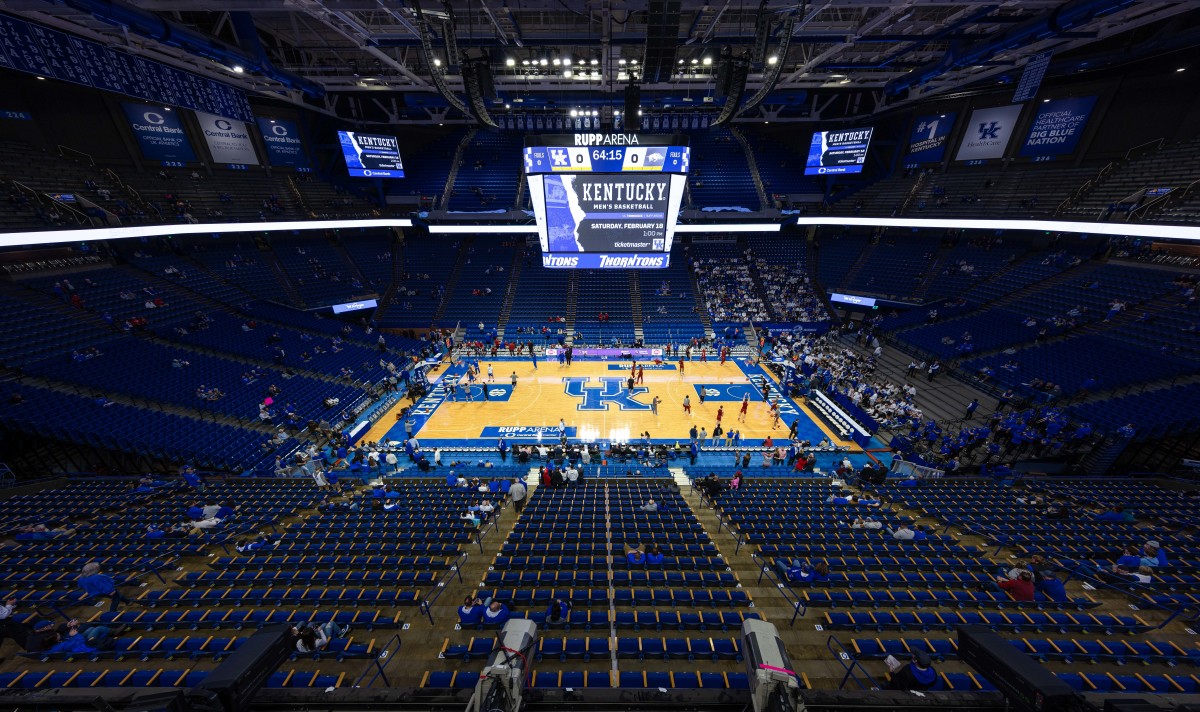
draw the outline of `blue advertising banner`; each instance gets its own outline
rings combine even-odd
[[[169,111],[160,106],[127,102],[123,102],[122,105],[134,136],[144,157],[151,160],[160,161],[194,162],[196,157],[176,112]]]
[[[669,265],[669,253],[632,253],[620,254],[580,253],[542,253],[543,267],[550,268],[581,269],[666,269]]]
[[[497,438],[501,437],[510,438],[532,438],[557,440],[559,436],[559,428],[555,426],[489,426],[482,429],[480,437]],[[577,437],[577,428],[568,425],[564,434],[569,438]]]
[[[1096,96],[1052,100],[1041,105],[1031,125],[1029,133],[1020,151],[1020,156],[1029,157],[1070,154],[1075,151],[1096,101]]]
[[[297,168],[310,166],[309,159],[305,151],[299,129],[293,121],[259,117],[257,121],[263,140],[269,164],[275,167],[290,167]]]
[[[918,118],[913,128],[909,141],[906,163],[935,163],[943,160],[947,145],[948,139],[955,123],[956,113],[950,112],[945,114],[924,116]]]
[[[338,131],[339,138],[349,175],[358,177],[404,178],[404,171],[396,137],[342,131]]]

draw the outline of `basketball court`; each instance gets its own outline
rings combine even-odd
[[[770,373],[740,359],[726,361],[685,361],[682,373],[676,361],[658,364],[642,363],[643,379],[630,390],[628,384],[632,366],[631,361],[574,361],[570,366],[539,358],[536,365],[527,358],[478,359],[480,375],[472,384],[464,362],[430,375],[432,389],[413,409],[416,435],[425,446],[467,445],[469,439],[506,437],[512,440],[557,438],[560,418],[566,426],[567,437],[588,441],[630,441],[648,432],[653,442],[687,442],[692,427],[705,428],[711,437],[721,410],[721,427],[727,432],[739,430],[742,443],[757,445],[768,436],[785,441],[792,421],[799,421],[797,438],[815,443],[825,439],[859,453],[860,449],[854,442],[840,439],[804,405],[781,395],[778,383]],[[367,433],[366,441],[405,439],[405,423],[397,420],[400,404]],[[764,386],[772,402],[779,402],[780,418],[776,424],[764,392]],[[740,418],[741,401],[748,395],[749,405],[744,419]],[[690,401],[690,414],[682,407],[686,396]],[[656,396],[659,400],[656,414],[651,404]],[[491,365],[493,378],[487,376]]]

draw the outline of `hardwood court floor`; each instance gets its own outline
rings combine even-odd
[[[644,369],[644,382],[636,387],[631,402],[611,395],[623,391],[630,371],[628,362],[577,361],[568,367],[539,359],[536,370],[529,360],[480,360],[481,380],[487,381],[488,364],[492,365],[497,385],[508,386],[515,371],[519,383],[506,400],[481,401],[481,388],[474,388],[474,402],[464,400],[461,387],[457,400],[444,400],[416,433],[422,441],[448,439],[458,440],[483,437],[484,428],[507,426],[557,426],[560,418],[575,431],[573,437],[586,440],[631,440],[648,431],[653,440],[687,440],[692,425],[713,432],[719,406],[724,408],[722,423],[725,430],[740,429],[743,443],[757,445],[768,436],[786,438],[789,420],[785,418],[773,429],[770,409],[742,369],[735,362],[686,362],[683,375],[670,363],[670,370]],[[799,438],[816,442],[823,438],[860,450],[853,442],[840,440],[802,404],[794,403],[800,419]],[[403,436],[393,414],[387,415],[368,433],[367,440],[380,439],[392,429],[391,437]],[[751,401],[745,422],[738,422],[741,393],[750,392]],[[704,404],[700,403],[696,386],[707,386],[709,394]],[[655,396],[661,399],[656,416],[647,407]],[[683,397],[690,396],[691,416],[683,412]],[[573,396],[565,379],[584,379],[588,382],[572,386]],[[774,401],[779,385],[771,379],[771,396]],[[618,379],[606,386],[600,379]],[[589,396],[583,395],[586,390],[595,391]]]

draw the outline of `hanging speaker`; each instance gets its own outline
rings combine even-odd
[[[625,131],[637,131],[640,127],[640,117],[638,113],[640,109],[640,85],[629,83],[625,89],[624,114],[623,113]]]

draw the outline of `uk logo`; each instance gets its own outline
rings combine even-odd
[[[621,411],[650,411],[651,405],[637,401],[634,397],[649,390],[645,387],[635,387],[631,390],[626,388],[625,379],[619,378],[599,378],[600,387],[589,387],[590,377],[567,377],[563,379],[565,386],[565,393],[569,396],[583,399],[576,407],[578,411],[608,411],[610,403],[616,404]]]
[[[979,140],[992,139],[998,139],[998,133],[1000,129],[1000,125],[998,121],[993,121],[989,123],[980,123],[979,128]]]
[[[570,163],[567,151],[562,149],[551,149],[550,154],[552,165],[561,167],[570,165]]]

